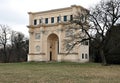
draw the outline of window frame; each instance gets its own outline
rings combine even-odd
[[[61,22],[60,21],[60,16],[58,16],[57,19],[57,23]]]
[[[73,15],[70,15],[70,21],[74,20],[73,19]]]
[[[37,19],[34,19],[34,25],[37,25]]]
[[[41,24],[42,23],[42,19],[39,19],[39,24]]]
[[[82,59],[84,59],[84,53],[82,53]]]
[[[51,23],[54,23],[54,17],[51,17]]]
[[[86,52],[85,56],[85,59],[88,59],[88,54]]]
[[[45,24],[48,24],[48,18],[45,18]]]
[[[67,20],[67,15],[65,15],[64,18],[64,22],[68,21]]]

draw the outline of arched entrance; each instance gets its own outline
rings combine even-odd
[[[53,34],[49,35],[47,40],[47,44],[48,54],[47,52],[48,56],[48,60],[51,61],[56,61],[57,59],[57,55],[59,51],[59,39],[57,35],[56,34]]]

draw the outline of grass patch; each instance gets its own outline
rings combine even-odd
[[[81,63],[63,62],[59,62],[61,63],[55,62],[31,62],[27,63],[0,63],[0,83],[119,83],[120,81],[120,66],[118,65],[105,66],[101,66],[101,64],[93,63]]]

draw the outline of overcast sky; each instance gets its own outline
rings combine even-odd
[[[7,24],[11,28],[16,31],[19,31],[23,33],[28,36],[28,30],[26,26],[27,26],[29,21],[27,20],[29,20],[27,12],[31,12],[29,11],[33,12],[44,11],[54,9],[60,8],[69,7],[72,5],[80,5],[86,8],[91,8],[89,7],[93,6],[99,2],[101,0],[0,0],[0,24]]]

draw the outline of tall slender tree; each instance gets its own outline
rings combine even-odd
[[[9,27],[10,26],[0,24],[0,43],[1,47],[3,47],[4,58],[4,62],[8,62],[9,59],[8,58],[6,50],[8,42],[10,39],[10,35],[11,31]]]

